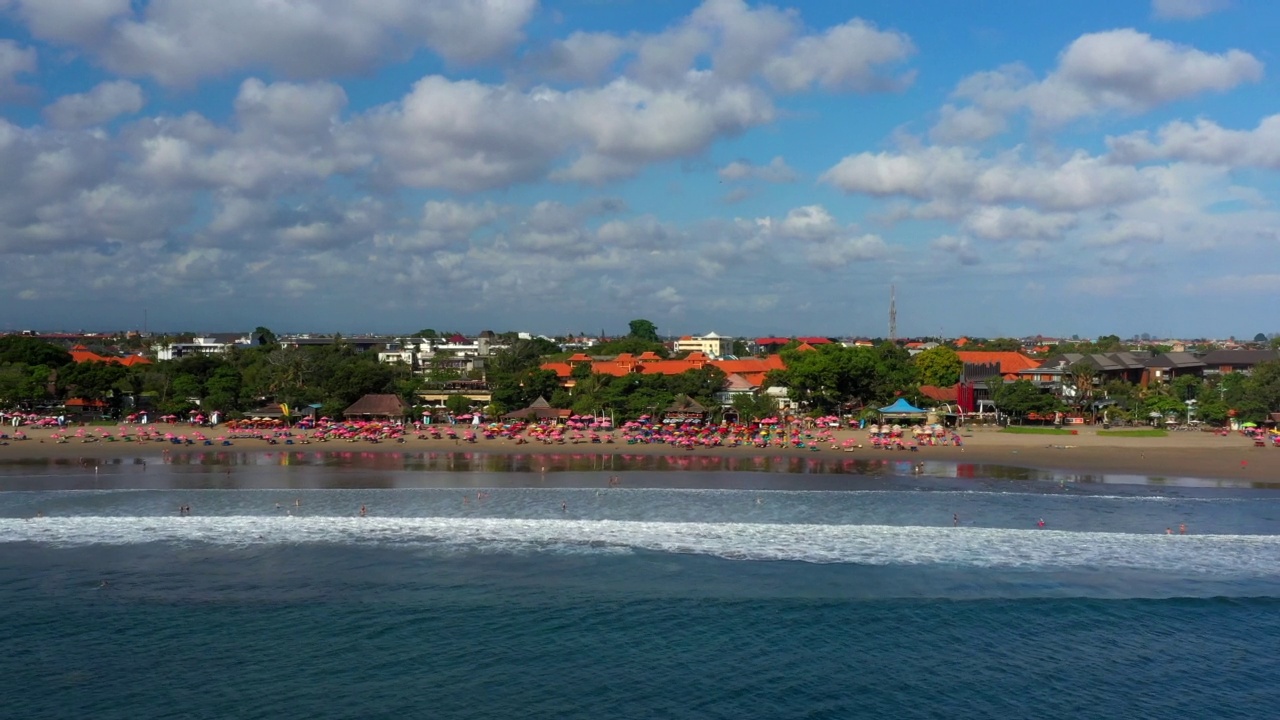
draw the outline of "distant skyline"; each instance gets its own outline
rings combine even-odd
[[[622,334],[632,318],[647,318],[664,334],[886,336],[890,285],[895,285],[898,335],[1251,337],[1280,330],[1271,313],[1280,298],[1280,99],[1274,36],[1280,5],[1259,0],[1040,3],[867,0],[859,3],[682,3],[508,0],[293,0],[0,0],[0,329],[118,330],[150,328],[222,331],[267,326],[278,332],[411,332],[420,328]]]

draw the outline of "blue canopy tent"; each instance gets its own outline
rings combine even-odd
[[[903,398],[898,398],[895,402],[888,406],[880,408],[879,412],[882,419],[895,419],[922,420],[926,419],[928,411],[914,406]]]

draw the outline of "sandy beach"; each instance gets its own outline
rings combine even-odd
[[[701,448],[687,451],[660,444],[519,444],[503,439],[464,441],[406,438],[404,442],[328,441],[288,447],[312,451],[413,452],[560,453],[564,452],[609,454],[708,455],[745,457],[790,455],[836,459],[884,459],[976,463],[1082,473],[1254,481],[1269,483],[1280,482],[1280,447],[1255,447],[1251,440],[1237,433],[1225,436],[1204,432],[1171,433],[1166,437],[1123,437],[1099,435],[1092,427],[1079,430],[1077,435],[1039,435],[1003,433],[994,428],[966,431],[963,447],[941,446],[923,447],[917,452],[872,449],[864,431],[837,430],[834,444],[841,445],[848,437],[863,445],[851,452],[825,444],[818,450],[741,447]],[[198,446],[178,446],[162,442],[85,441],[74,438],[58,443],[52,429],[30,429],[25,440],[6,439],[0,447],[0,462],[48,459],[79,459],[86,462],[126,457],[152,457],[204,449]],[[278,452],[286,447],[257,439],[237,439],[232,446],[236,452]]]

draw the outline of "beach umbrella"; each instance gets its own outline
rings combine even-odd
[[[1253,422],[1246,422],[1241,425],[1241,427],[1248,428],[1253,428],[1257,427],[1257,424]]]

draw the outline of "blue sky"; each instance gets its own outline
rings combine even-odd
[[[785,4],[519,0],[291,0],[0,0],[0,329],[123,329],[150,329],[407,332],[428,328],[622,333],[632,318],[649,318],[665,333],[884,335],[890,286],[896,287],[899,334],[1248,336],[1280,329],[1270,313],[1280,292],[1280,102],[1273,32],[1280,24],[1280,5],[1258,0],[1170,0],[1055,3],[936,1]]]

